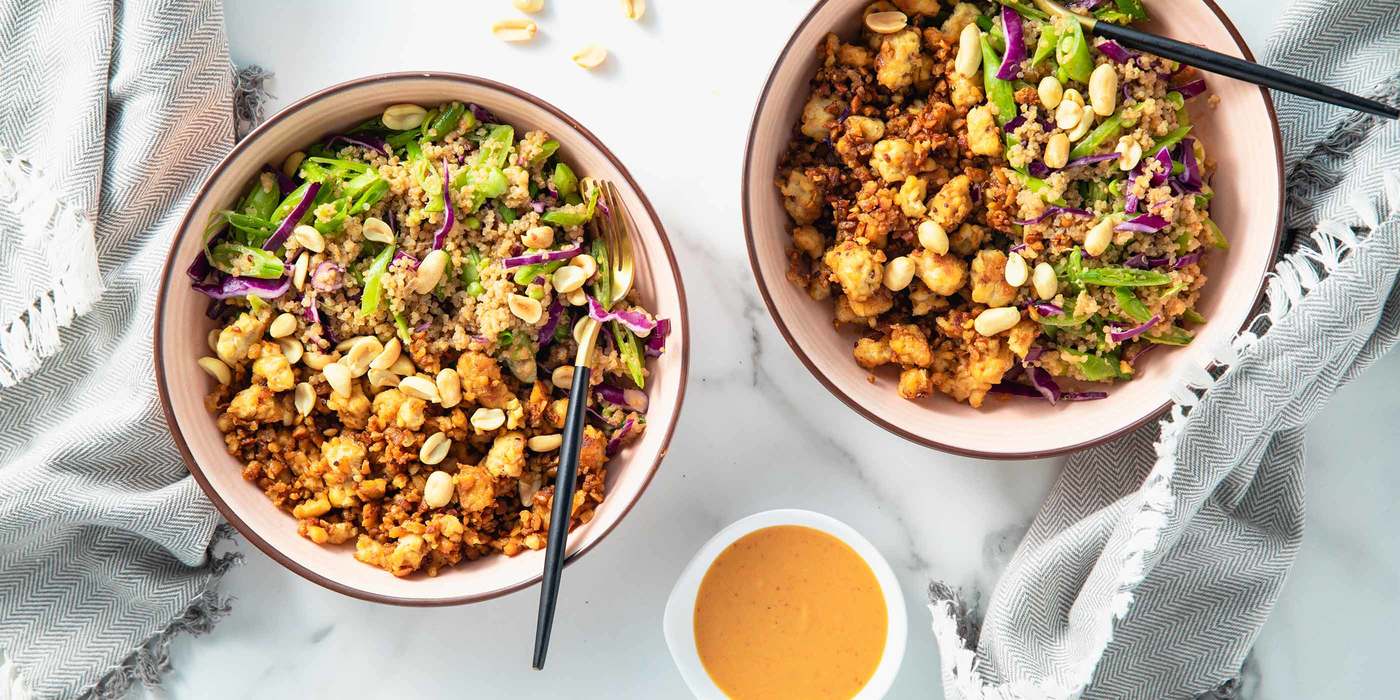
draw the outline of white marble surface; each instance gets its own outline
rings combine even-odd
[[[243,542],[246,563],[229,574],[224,590],[236,597],[234,613],[205,638],[178,640],[164,693],[178,698],[471,696],[682,697],[686,694],[662,641],[660,614],[674,578],[699,545],[722,526],[751,512],[778,507],[808,507],[850,522],[885,552],[903,583],[911,621],[907,655],[891,698],[940,698],[923,590],[929,577],[988,587],[1055,476],[1060,461],[997,463],[954,457],[908,444],[859,419],[823,389],[794,359],[756,296],[742,242],[738,186],[745,132],[758,91],[788,32],[807,10],[806,0],[653,0],[645,23],[623,21],[616,0],[551,0],[538,41],[526,47],[504,46],[488,35],[491,21],[514,14],[506,0],[415,2],[229,0],[226,4],[232,54],[239,64],[256,62],[276,72],[274,108],[327,84],[374,72],[437,68],[479,74],[531,90],[571,113],[613,147],[647,191],[675,240],[690,296],[694,345],[688,400],[669,456],[645,497],[607,541],[568,569],[547,671],[529,670],[537,588],[474,606],[443,609],[403,609],[363,603],[308,584]],[[1395,529],[1400,406],[1400,356],[1391,356],[1336,398],[1310,432],[1309,524],[1299,563],[1257,647],[1255,662],[1267,698],[1376,697],[1390,691],[1391,631],[1400,626],[1400,538]],[[1283,3],[1265,0],[1221,0],[1251,44],[1260,48]],[[607,70],[590,75],[569,64],[568,53],[592,40],[613,50]]]

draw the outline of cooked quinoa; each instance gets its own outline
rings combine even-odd
[[[858,330],[853,359],[871,372],[888,365],[899,369],[898,391],[905,399],[921,399],[935,390],[980,407],[989,392],[1069,400],[1103,398],[1103,391],[1062,391],[1055,378],[1102,383],[1131,379],[1136,358],[1153,345],[1185,345],[1203,318],[1193,309],[1206,279],[1203,268],[1205,250],[1228,246],[1209,216],[1212,164],[1192,132],[1186,101],[1204,92],[1204,84],[1189,67],[1086,36],[1071,18],[1048,18],[1026,4],[1018,11],[991,3],[896,0],[872,3],[864,13],[903,11],[907,26],[882,34],[865,25],[851,44],[832,34],[819,46],[820,64],[775,182],[792,222],[788,278],[816,300],[833,300],[836,326]],[[1101,21],[1128,22],[1147,18],[1136,2],[1117,2],[1094,10]],[[1007,50],[1007,37],[1020,36],[1020,50]]]
[[[606,320],[591,376],[590,421],[584,431],[570,528],[589,521],[604,498],[608,459],[646,431],[646,357],[663,352],[668,323],[654,318],[631,297],[609,308],[610,284],[605,246],[588,234],[591,217],[617,215],[598,203],[599,188],[558,158],[558,143],[539,130],[518,135],[479,106],[449,103],[431,109],[397,104],[372,121],[289,156],[280,169],[266,168],[239,203],[212,221],[206,252],[190,269],[197,289],[213,297],[210,314],[221,322],[208,337],[214,355],[199,362],[218,382],[205,400],[232,454],[244,464],[243,476],[294,517],[300,534],[319,544],[353,544],[356,559],[402,577],[499,552],[509,555],[545,546],[576,345],[573,333],[587,315]]]

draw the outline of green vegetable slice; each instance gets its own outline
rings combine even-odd
[[[389,266],[396,248],[394,245],[386,245],[375,257],[364,273],[364,284],[359,315],[364,318],[374,313],[379,309],[382,293],[382,278]]]
[[[1081,270],[1077,277],[1079,282],[1101,286],[1116,287],[1127,287],[1154,286],[1170,284],[1172,280],[1169,275],[1156,271],[1114,266],[1097,267]]]
[[[257,248],[232,242],[222,242],[214,246],[208,257],[210,264],[217,269],[231,275],[264,279],[278,279],[285,273],[285,264],[275,253]]]
[[[1074,159],[1096,154],[1101,146],[1115,141],[1122,130],[1122,118],[1120,114],[1115,113],[1092,130],[1079,142],[1074,146],[1070,153],[1070,158]]]
[[[989,67],[1000,65],[1000,58],[984,36],[981,42],[984,66],[989,68],[983,71],[984,77],[984,85],[988,102],[996,107],[997,113],[995,117],[998,124],[1003,126],[1017,115],[1017,108],[1014,96],[1014,89],[1011,83],[996,77],[996,71]]]
[[[1151,313],[1147,306],[1127,287],[1114,287],[1113,291],[1119,307],[1127,314],[1130,319],[1139,323],[1146,323],[1151,317]]]
[[[1100,355],[1083,352],[1067,348],[1060,348],[1061,354],[1072,358],[1071,363],[1078,367],[1087,381],[1104,381],[1123,378],[1129,376],[1121,373],[1119,359],[1116,354]]]
[[[1061,68],[1068,77],[1080,83],[1087,83],[1094,68],[1094,62],[1082,28],[1078,22],[1072,22],[1069,31],[1058,38],[1056,46],[1056,58]]]
[[[1216,249],[1225,250],[1229,250],[1229,243],[1219,226],[1210,218],[1206,216],[1205,221],[1210,237],[1208,244]]]
[[[610,323],[620,357],[627,368],[630,376],[638,388],[644,388],[645,381],[640,340],[630,331],[615,320]]]
[[[556,208],[546,212],[540,219],[544,222],[560,226],[579,226],[589,221],[593,218],[599,193],[599,187],[593,186],[589,188],[587,203],[580,212],[579,205],[568,205],[568,208]]]
[[[1157,333],[1150,332],[1139,337],[1153,344],[1180,346],[1188,345],[1194,338],[1194,335],[1190,332],[1173,325],[1168,327]]]
[[[591,254],[597,265],[597,269],[592,286],[595,298],[604,306],[605,310],[610,310],[612,303],[611,271],[606,247],[602,239],[594,239],[591,244]]]

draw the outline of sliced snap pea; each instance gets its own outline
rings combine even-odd
[[[541,220],[547,223],[566,227],[582,225],[593,218],[599,193],[599,189],[595,186],[590,189],[586,205],[582,205],[582,211],[579,210],[580,205],[568,205],[569,208],[560,208],[552,209],[541,216]]]
[[[406,344],[411,342],[411,332],[406,318],[401,312],[393,312],[393,318],[397,334],[403,343]]]
[[[1146,20],[1150,17],[1140,0],[1115,0],[1114,6],[1108,7],[1102,7],[1094,11],[1094,16],[1100,20],[1124,25]]]
[[[383,178],[375,177],[374,179],[355,191],[347,212],[351,216],[360,216],[366,213],[386,195],[389,189],[389,183]]]
[[[1057,45],[1058,33],[1054,30],[1053,26],[1047,23],[1041,26],[1041,33],[1038,38],[1036,47],[1031,60],[1031,66],[1036,67],[1046,59],[1054,54]]]
[[[268,220],[232,211],[222,211],[223,217],[235,231],[234,237],[250,245],[260,245],[269,238],[276,228],[275,224]]]
[[[1035,320],[1042,325],[1057,328],[1071,328],[1081,326],[1089,320],[1090,316],[1080,317],[1074,317],[1067,314],[1063,314],[1055,316],[1041,316]]]
[[[1179,346],[1183,346],[1188,344],[1194,339],[1194,335],[1187,331],[1176,326],[1170,326],[1159,333],[1154,334],[1150,332],[1140,337],[1150,343],[1157,344]]]
[[[555,271],[566,264],[568,260],[561,260],[542,263],[529,264],[518,268],[514,274],[513,281],[520,286],[527,286],[533,283],[536,277],[548,277]]]
[[[1088,43],[1078,22],[1072,22],[1068,32],[1057,38],[1056,57],[1061,68],[1070,79],[1082,83],[1087,83],[1095,66]]]
[[[611,321],[611,326],[620,357],[627,368],[630,376],[638,388],[644,388],[645,378],[639,339],[629,330],[616,321]]]
[[[1183,124],[1170,132],[1160,140],[1154,143],[1151,149],[1151,153],[1155,153],[1164,148],[1170,149],[1179,143],[1190,133],[1192,126],[1189,124]]]
[[[566,196],[577,193],[578,189],[578,178],[572,170],[566,163],[556,163],[554,171],[551,177],[551,182],[557,192],[562,196]]]
[[[1114,142],[1122,129],[1122,116],[1116,112],[1093,129],[1079,142],[1073,148],[1070,153],[1070,159],[1079,158],[1095,154],[1103,144]]]
[[[1014,88],[1010,82],[997,78],[992,67],[1000,64],[1000,58],[984,35],[981,44],[984,66],[984,85],[988,102],[995,105],[997,111],[996,120],[999,125],[1003,125],[1015,117],[1017,113],[1017,108],[1014,96]]]
[[[260,174],[238,208],[241,213],[269,220],[279,203],[279,192],[275,177],[265,174]]]
[[[264,279],[278,279],[285,273],[285,263],[273,252],[254,247],[231,242],[222,242],[214,246],[208,258],[211,265],[221,271],[231,275]]]
[[[539,152],[531,159],[530,164],[532,168],[536,168],[542,165],[559,150],[560,144],[557,140],[549,139],[542,144]]]
[[[350,199],[348,197],[339,199],[334,202],[335,214],[324,220],[315,220],[312,224],[321,234],[328,234],[338,232],[341,228],[348,217],[350,208],[352,203]]]
[[[481,254],[474,248],[469,248],[466,255],[467,259],[467,263],[462,268],[460,275],[463,285],[469,287],[473,284],[479,285],[480,272],[481,266]]]
[[[1035,20],[1044,21],[1049,19],[1049,15],[1042,11],[1024,3],[1016,0],[1001,0],[1001,4],[1012,9],[1024,17]]]
[[[304,182],[285,197],[282,201],[274,210],[269,218],[269,221],[280,222],[288,216],[291,212],[303,199],[310,186],[311,182]],[[323,187],[322,191],[328,189]]]
[[[1206,318],[1194,309],[1189,308],[1182,312],[1182,318],[1186,321],[1193,324],[1201,324],[1206,322]]]
[[[594,296],[606,309],[610,309],[612,302],[612,286],[611,271],[606,246],[601,239],[594,239],[591,244],[591,254],[597,265],[597,271],[592,285],[594,292]]]
[[[1139,323],[1144,323],[1151,319],[1151,313],[1147,306],[1127,287],[1114,287],[1115,298],[1119,306],[1130,319]]]
[[[1112,287],[1160,286],[1172,283],[1171,277],[1166,274],[1157,271],[1115,266],[1082,269],[1078,275],[1078,280],[1083,283]]]
[[[1103,356],[1061,347],[1060,352],[1072,358],[1071,363],[1079,367],[1080,371],[1087,381],[1103,381],[1121,378],[1125,376],[1120,370],[1118,357],[1114,355]]]
[[[364,283],[359,312],[360,317],[368,316],[376,312],[379,308],[382,294],[382,277],[386,273],[397,246],[387,245],[376,255],[364,273]]]
[[[468,114],[463,104],[459,102],[452,102],[430,121],[424,121],[428,126],[423,129],[424,138],[434,141],[442,139],[457,128],[464,116]],[[476,121],[473,116],[471,122]],[[466,128],[471,128],[474,124]]]
[[[1206,217],[1205,221],[1210,237],[1208,243],[1210,246],[1220,250],[1228,250],[1230,246],[1228,241],[1219,226],[1210,218]]]

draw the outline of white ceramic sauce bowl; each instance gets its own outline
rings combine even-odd
[[[702,700],[724,700],[728,697],[714,682],[700,660],[695,638],[694,609],[701,582],[714,561],[727,547],[746,535],[768,527],[790,525],[809,527],[833,536],[852,548],[870,568],[878,582],[886,604],[888,620],[884,651],[874,673],[854,700],[871,700],[883,697],[891,686],[904,656],[908,630],[907,612],[899,583],[887,561],[873,545],[850,526],[827,515],[801,509],[781,509],[760,512],[741,519],[726,527],[704,544],[684,569],[670,595],[664,612],[663,627],[665,639],[679,671],[693,695]]]

